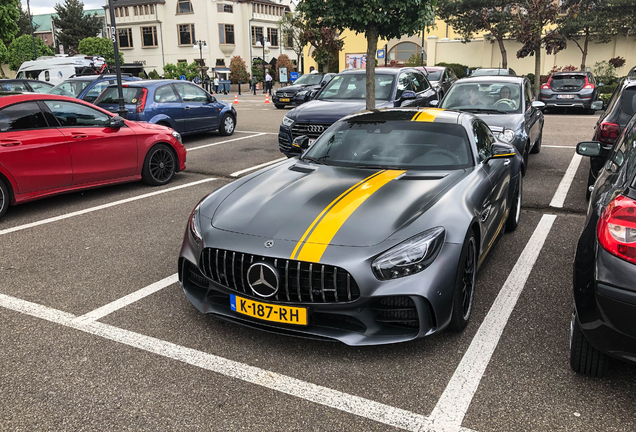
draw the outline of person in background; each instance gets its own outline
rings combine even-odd
[[[252,89],[251,89],[254,95],[256,95],[256,90],[258,79],[254,76],[252,76],[251,81]]]
[[[203,85],[205,90],[209,92],[210,92],[210,79],[209,75],[206,74],[204,78]]]
[[[214,92],[217,93],[218,93],[219,83],[218,75],[215,75],[213,83],[214,87]]]
[[[266,90],[269,94],[270,96],[272,95],[271,90],[272,92],[273,79],[269,73],[268,71],[266,74],[265,80],[266,82]]]

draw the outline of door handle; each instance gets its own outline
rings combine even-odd
[[[81,138],[86,138],[89,136],[86,134],[77,133],[73,133],[72,132],[71,137],[76,139]]]
[[[491,210],[491,206],[489,203],[485,208],[480,214],[480,220],[482,223],[486,221],[488,218]]]
[[[184,109],[185,110],[190,110],[190,107],[189,106],[185,106]]]
[[[507,166],[510,165],[510,159],[505,159],[503,164],[505,165],[503,166]]]
[[[21,144],[21,141],[13,140],[2,140],[1,142],[0,140],[0,145],[4,147],[8,147],[17,146]]]

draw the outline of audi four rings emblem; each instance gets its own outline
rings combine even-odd
[[[274,245],[274,241],[273,240],[269,240],[265,242],[264,245],[266,248],[270,248]]]
[[[307,131],[310,132],[320,133],[324,131],[324,126],[318,125],[308,125],[307,127]]]
[[[264,262],[258,262],[260,263],[255,263],[250,266],[247,272],[247,277],[248,283],[254,294],[264,298],[272,297],[278,292],[279,284],[279,276],[277,271],[271,264]]]

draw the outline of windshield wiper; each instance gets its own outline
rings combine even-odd
[[[380,169],[389,170],[399,170],[404,168],[394,166],[384,165],[356,165],[356,168],[365,169],[377,169],[382,170]]]
[[[463,108],[460,110],[470,112],[491,113],[500,114],[507,114],[510,112],[501,110],[484,108]]]
[[[325,155],[318,158],[315,158],[310,156],[306,156],[301,158],[302,161],[306,161],[313,162],[318,164],[331,165],[325,161],[331,156],[327,155]]]

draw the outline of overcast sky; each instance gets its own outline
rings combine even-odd
[[[31,12],[34,15],[51,13],[55,13],[54,6],[57,3],[64,3],[64,0],[30,0],[30,4]],[[106,4],[106,0],[85,0],[83,1],[85,9],[97,9],[102,7]],[[27,0],[21,0],[25,11],[27,7]]]

